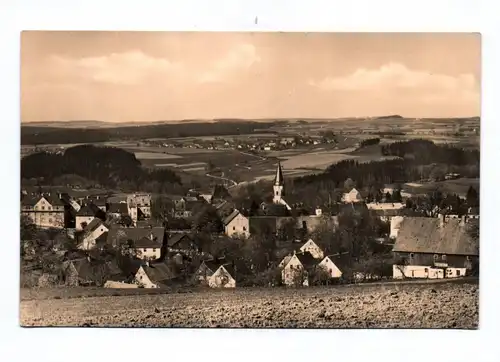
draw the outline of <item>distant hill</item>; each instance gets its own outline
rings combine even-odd
[[[400,115],[386,115],[388,116],[383,116],[375,117],[375,119],[381,119],[379,120],[388,119],[401,119],[405,118]]]

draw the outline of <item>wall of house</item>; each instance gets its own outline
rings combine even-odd
[[[137,284],[133,284],[121,282],[113,281],[106,281],[105,285],[104,283],[104,288],[126,289],[133,289],[138,288],[138,285]]]
[[[401,209],[405,207],[405,204],[401,203],[378,203],[374,202],[376,203],[369,203],[367,204],[367,208],[373,210],[396,210]]]
[[[159,286],[151,281],[141,266],[137,272],[135,276],[135,280],[136,282],[139,286],[143,286],[145,288],[158,288]]]
[[[138,212],[137,211],[137,207],[133,206],[135,207],[128,207],[128,213],[134,223],[137,222],[137,216]]]
[[[76,216],[75,221],[75,229],[79,231],[82,230],[83,230],[82,225],[82,223],[90,224],[90,222],[96,217],[92,216]]]
[[[32,223],[41,228],[64,228],[64,209],[61,211],[37,211],[33,210],[27,211],[22,211],[22,214],[26,216],[30,219]]]
[[[234,279],[227,271],[223,266],[222,266],[217,269],[217,270],[209,279],[209,286],[213,288],[221,288],[219,287],[228,288],[235,288],[236,286],[236,282]]]
[[[249,228],[249,219],[246,217],[240,214],[238,214],[229,224],[225,226],[225,231],[226,235],[230,236],[237,235],[242,235],[247,237],[250,235]]]
[[[160,258],[161,254],[161,246],[154,248],[136,248],[137,256],[139,258],[145,260],[155,260]]]
[[[294,255],[289,261],[286,265],[282,271],[282,281],[284,285],[290,286],[294,286],[299,274],[304,274],[303,286],[308,286],[308,279],[305,272],[303,267],[298,258]]]
[[[317,259],[321,259],[324,257],[324,253],[318,245],[311,241],[309,241],[299,249],[303,252],[309,252],[313,257]]]
[[[399,230],[404,219],[404,217],[402,216],[395,216],[390,218],[390,238],[394,238],[393,239],[397,237]]]
[[[145,218],[150,218],[151,216],[151,210],[150,206],[138,206],[138,207]]]
[[[92,232],[85,236],[79,248],[83,250],[88,250],[92,249],[95,245],[95,243],[96,239],[104,233],[108,231],[109,231],[107,227],[103,225],[101,225],[96,229],[92,231]]]
[[[407,265],[412,265],[433,266],[437,263],[439,263],[435,266],[443,267],[458,268],[462,268],[471,269],[474,263],[478,262],[479,258],[476,256],[450,255],[437,254],[427,253],[420,253],[394,252],[396,259],[400,258],[405,260]]]
[[[331,259],[327,257],[326,257],[319,263],[319,267],[323,268],[327,271],[331,278],[339,278],[343,275],[342,274],[341,270],[337,267]]]
[[[393,265],[393,279],[403,279],[403,275],[406,278],[414,278],[437,279],[442,279],[445,277],[445,273],[443,269],[433,268],[429,266],[411,265]]]

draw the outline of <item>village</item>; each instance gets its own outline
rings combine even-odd
[[[478,202],[466,201],[460,211],[435,208],[425,216],[408,207],[407,196],[399,190],[382,190],[382,197],[374,198],[348,184],[340,201],[329,209],[317,207],[306,212],[302,209],[296,213],[297,205],[288,203],[282,167],[278,161],[271,189],[266,192],[273,197],[257,206],[237,205],[226,195],[199,192],[192,190],[185,196],[153,195],[147,193],[115,194],[77,191],[69,189],[44,191],[41,187],[22,190],[21,198],[21,230],[22,282],[27,286],[93,286],[109,288],[162,288],[174,285],[188,285],[193,287],[230,288],[258,285],[269,287],[286,286],[330,285],[342,283],[358,283],[388,280],[438,279],[477,276],[479,265]],[[331,237],[346,234],[339,231],[346,222],[366,222],[367,217],[377,230],[362,240],[355,226],[340,248],[332,247]],[[40,232],[44,232],[45,246],[42,253],[36,244],[40,242]],[[370,247],[370,252],[357,250]]]

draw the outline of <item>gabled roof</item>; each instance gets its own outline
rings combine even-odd
[[[278,161],[278,163],[274,180],[274,185],[278,186],[282,186],[284,185],[284,181],[283,174],[280,161]]]
[[[95,212],[94,211],[89,205],[86,205],[80,209],[76,214],[76,216],[95,216]]]
[[[225,219],[224,217],[223,223],[224,225],[228,225],[234,218],[240,214],[239,210],[236,209],[232,211],[230,215],[228,215]]]
[[[190,242],[194,244],[193,238],[188,234],[186,233],[175,233],[175,234],[168,238],[167,243],[168,246],[171,247],[173,246],[182,240],[182,239],[187,238]]]
[[[41,198],[41,196],[27,195],[21,199],[21,205],[26,206],[35,206]]]
[[[158,239],[155,239],[155,236],[151,234],[150,237],[145,236],[136,241],[134,241],[134,246],[137,248],[161,248],[163,244],[159,242]]]
[[[104,224],[101,219],[95,218],[83,229],[84,233],[91,233],[102,225],[104,226]]]
[[[399,252],[430,253],[453,255],[468,255],[479,256],[479,241],[471,237],[468,232],[469,228],[473,227],[477,220],[468,220],[465,224],[459,219],[448,219],[441,225],[441,220],[438,218],[416,217],[408,217],[402,221],[394,247],[392,251]]]
[[[64,206],[64,204],[61,200],[57,195],[49,194],[51,195],[44,195],[43,197],[53,206]]]
[[[109,208],[108,212],[111,213],[124,214],[128,214],[128,208],[126,203],[111,203],[113,204],[109,204]]]
[[[157,239],[159,244],[163,245],[164,238],[165,234],[165,228],[163,227],[129,228],[113,225],[110,229],[108,233],[108,243],[115,246],[118,241],[126,241],[130,240],[134,242],[138,242],[141,238],[150,236],[150,233],[153,233],[153,236]]]
[[[176,276],[164,262],[158,263],[151,263],[148,265],[142,265],[143,270],[151,281],[155,283],[160,283],[175,278]]]
[[[305,252],[300,254],[298,253],[294,255],[299,259],[299,260],[305,269],[308,269],[313,267],[317,265],[321,261],[319,261],[312,256],[309,252]]]

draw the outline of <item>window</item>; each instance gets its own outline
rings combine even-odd
[[[153,248],[152,251],[155,252],[156,252],[156,248]]]
[[[233,232],[235,230],[235,226],[233,226]]]
[[[409,258],[412,259],[414,258],[414,253],[410,253]]]
[[[441,257],[442,261],[446,261],[446,255],[442,255]]]
[[[146,252],[147,252],[147,248],[144,248],[143,251]]]
[[[244,225],[243,230],[244,231],[246,231],[246,227]]]
[[[469,261],[470,261],[470,257],[468,256],[466,256],[466,260]]]
[[[278,196],[278,191],[276,191],[276,196]]]
[[[50,223],[52,223],[52,218],[49,218],[48,221]]]
[[[460,270],[457,269],[456,271],[456,275],[459,276],[460,276]]]
[[[424,271],[426,273],[428,273],[429,269],[428,271],[428,268],[425,268]]]
[[[101,228],[100,231],[103,232],[103,228]]]
[[[306,221],[302,221],[302,227],[303,229],[307,229],[307,222]]]
[[[41,209],[44,210],[45,210],[45,206],[41,206]]]

